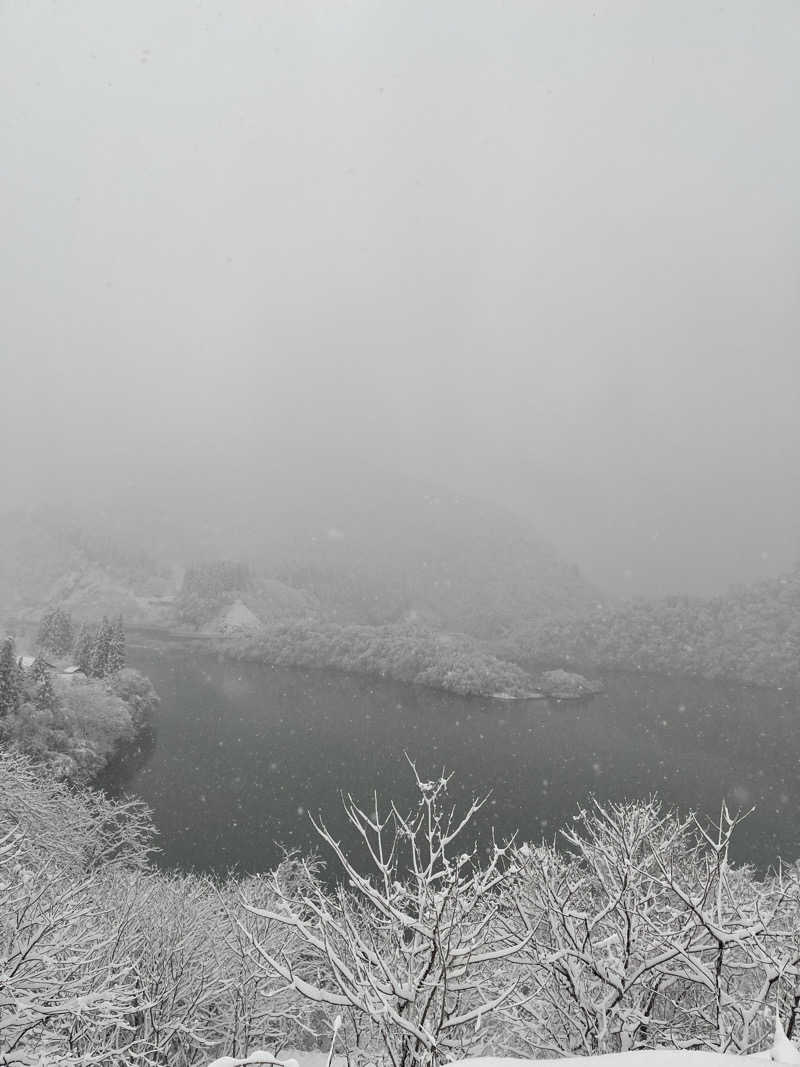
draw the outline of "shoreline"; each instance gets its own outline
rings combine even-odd
[[[143,643],[129,642],[132,648],[175,648],[278,668],[336,671],[340,673],[422,687],[472,698],[502,702],[524,703],[545,701],[559,704],[584,704],[604,692],[604,686],[592,683],[575,672],[559,669],[552,671],[530,671],[528,666],[499,656],[467,635],[432,634],[389,627],[341,627],[331,624],[327,626],[307,627],[297,626],[295,635],[304,638],[335,635],[340,638],[335,654],[309,655],[307,650],[282,648],[273,656],[259,646],[259,636],[264,643],[282,631],[280,627],[249,639],[154,627],[130,627],[130,634],[143,638]],[[429,678],[421,680],[399,670],[366,664],[361,653],[354,662],[340,662],[344,656],[358,653],[358,638],[363,639],[365,633],[377,641],[388,632],[394,637],[426,640],[428,654],[452,651],[465,663],[461,665],[462,680],[466,671],[488,665],[497,670],[506,670],[512,675],[511,684],[527,686],[523,692],[508,691],[503,688],[490,688],[492,681],[486,680],[486,688],[469,687],[465,684],[449,684]],[[577,684],[578,691],[559,688],[549,689],[542,684],[550,673],[565,675],[560,684]],[[454,644],[458,639],[476,642],[475,650]],[[350,645],[345,650],[340,646],[350,639]]]
[[[535,687],[535,681],[523,667],[477,648],[475,659],[485,658],[491,661],[491,665],[523,677],[512,679],[512,685],[530,681],[530,688],[522,693],[507,692],[496,688],[477,689],[455,684],[447,685],[432,679],[423,681],[405,676],[401,673],[366,664],[340,663],[332,655],[316,659],[299,648],[293,655],[291,650],[272,656],[257,648],[247,648],[246,639],[157,627],[128,626],[130,648],[153,649],[180,648],[205,654],[216,655],[232,661],[256,662],[268,667],[320,670],[334,670],[341,673],[411,685],[478,699],[520,703],[555,699]],[[328,627],[297,627],[298,635],[328,636],[332,633],[346,641],[351,638],[349,653],[356,651],[356,641],[352,640],[354,630],[359,637],[367,630],[378,639],[386,634],[387,627],[338,627],[330,623]],[[420,630],[415,636],[428,642],[428,651],[442,651],[435,640],[454,635],[430,635]],[[261,635],[254,636],[248,641],[254,645],[284,631],[277,627]],[[392,635],[404,636],[404,631],[397,629]]]

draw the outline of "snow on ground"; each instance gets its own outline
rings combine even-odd
[[[732,1060],[757,1060],[763,1064],[768,1055],[742,1057],[705,1052],[670,1049],[660,1050],[648,1050],[602,1055],[589,1058],[599,1067],[631,1067],[732,1067]],[[527,1060],[505,1057],[477,1057],[453,1062],[447,1067],[543,1067],[547,1064],[559,1067],[585,1067],[587,1057],[570,1057],[553,1060]],[[800,1058],[787,1062],[794,1063],[800,1062]],[[774,1062],[788,1063],[783,1060]]]
[[[238,598],[234,603],[221,614],[211,625],[212,632],[221,632],[226,635],[247,634],[255,634],[264,628],[261,620]]]
[[[286,1067],[327,1067],[328,1059],[328,1053],[324,1051],[312,1052],[303,1052],[291,1049],[283,1049],[277,1059],[270,1053],[261,1050],[253,1051],[247,1059],[237,1059],[226,1056],[215,1060],[207,1067],[242,1067],[253,1064],[282,1064]],[[332,1067],[347,1067],[346,1057],[335,1055],[332,1062]]]
[[[638,1067],[732,1067],[731,1059],[742,1060],[770,1061],[794,1067],[800,1063],[800,1053],[792,1046],[793,1058],[776,1059],[768,1051],[752,1056],[743,1057],[704,1052],[677,1050],[673,1049],[629,1052],[590,1057],[598,1067]],[[522,1059],[507,1057],[476,1057],[452,1062],[448,1067],[559,1067],[586,1067],[586,1057],[571,1057],[560,1059]],[[214,1061],[208,1067],[241,1067],[252,1064],[274,1064],[278,1061],[288,1067],[326,1067],[328,1059],[327,1052],[296,1052],[293,1058],[276,1060],[267,1052],[256,1052],[245,1060],[223,1057]],[[335,1055],[332,1067],[346,1067],[346,1058]]]
[[[779,1064],[794,1065],[800,1064],[800,1054],[795,1050],[796,1059],[773,1059],[768,1052],[753,1056],[742,1057],[703,1052],[669,1049],[629,1052],[589,1057],[600,1067],[624,1067],[732,1067],[731,1059],[757,1060],[762,1063],[767,1059]],[[326,1067],[328,1060],[327,1052],[298,1052],[291,1058],[277,1060],[267,1052],[257,1051],[245,1059],[223,1057],[213,1061],[208,1067],[245,1067],[245,1065],[282,1063],[286,1067]],[[453,1062],[447,1067],[557,1067],[586,1067],[586,1057],[570,1057],[556,1060],[536,1059],[522,1059],[507,1057],[477,1057]],[[332,1067],[346,1067],[346,1058],[334,1055]]]
[[[785,1035],[778,1022],[772,1047],[754,1055],[744,1057],[705,1052],[672,1049],[635,1051],[590,1057],[596,1067],[734,1067],[731,1060],[768,1061],[793,1067],[800,1067],[800,1052]],[[328,1053],[323,1051],[310,1053],[284,1049],[279,1059],[273,1058],[271,1054],[260,1051],[251,1053],[250,1058],[240,1059],[223,1057],[214,1061],[208,1067],[241,1067],[252,1064],[282,1064],[286,1067],[327,1067]],[[558,1059],[522,1059],[507,1057],[476,1057],[453,1062],[446,1067],[546,1067],[549,1063],[555,1067],[585,1067],[587,1057],[570,1057]],[[333,1056],[333,1067],[346,1067],[345,1057]]]

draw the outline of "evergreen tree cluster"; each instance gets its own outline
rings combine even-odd
[[[442,634],[424,627],[408,625],[364,626],[297,622],[271,627],[255,637],[243,637],[224,644],[225,651],[237,658],[275,665],[299,666],[320,669],[330,668],[428,686],[466,695],[492,696],[498,694],[521,699],[537,691],[535,679],[517,665],[497,658],[468,635]]]
[[[0,644],[0,749],[23,753],[37,764],[47,768],[57,778],[84,784],[96,777],[121,745],[132,740],[151,718],[160,701],[148,678],[124,666],[124,635],[120,619],[113,623],[105,618],[94,635],[84,627],[89,636],[90,678],[63,675],[39,656],[26,668],[16,651],[14,637],[8,636]]]
[[[68,655],[72,650],[74,641],[73,624],[70,614],[60,607],[56,606],[46,611],[41,620],[36,643],[41,650],[59,656]]]
[[[88,676],[100,678],[115,674],[125,667],[125,635],[122,616],[112,623],[105,615],[100,624],[94,629],[87,623],[82,624],[75,641],[73,652],[74,663]]]
[[[126,656],[125,651],[126,640],[122,616],[112,621],[105,615],[99,624],[82,623],[76,634],[72,618],[62,607],[56,607],[47,611],[42,618],[37,635],[37,646],[39,650],[59,656],[72,656],[74,663],[89,677],[101,678],[115,674],[125,667]],[[39,661],[32,669],[36,671],[42,665]]]
[[[252,577],[249,567],[241,562],[226,560],[218,560],[213,562],[193,565],[187,569],[177,601],[178,616],[181,621],[200,626],[212,619],[220,610],[234,601],[238,594],[252,587]]]
[[[6,720],[20,710],[25,703],[31,704],[40,711],[56,711],[58,701],[47,665],[40,657],[36,659],[27,673],[21,666],[17,655],[14,638],[8,635],[4,640],[0,649],[0,720]]]
[[[49,672],[45,667],[36,685],[33,695],[35,707],[40,711],[53,711],[57,709],[57,698]]]
[[[223,596],[225,593],[248,589],[251,583],[251,575],[247,565],[238,561],[218,560],[208,563],[193,565],[186,570],[183,583],[183,591],[210,598]]]
[[[22,670],[19,666],[16,655],[14,638],[9,636],[5,638],[0,649],[0,720],[16,711],[20,705],[22,690]]]

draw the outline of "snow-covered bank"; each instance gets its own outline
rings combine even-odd
[[[766,1061],[793,1067],[800,1065],[800,1052],[786,1036],[780,1023],[776,1020],[776,1031],[772,1046],[756,1054],[744,1056],[680,1049],[641,1050],[584,1057],[567,1057],[555,1059],[531,1059],[485,1056],[452,1061],[446,1067],[550,1067],[585,1067],[588,1058],[598,1067],[732,1067],[745,1060],[762,1064]],[[208,1067],[242,1067],[258,1064],[270,1064],[282,1067],[326,1067],[330,1059],[325,1052],[304,1053],[291,1050],[291,1058],[278,1058],[260,1049],[242,1059],[226,1056],[214,1060]],[[347,1061],[345,1057],[335,1056],[331,1062],[331,1067],[342,1067]]]
[[[786,1036],[780,1022],[776,1019],[774,1040],[770,1047],[758,1053],[746,1056],[735,1056],[711,1052],[669,1048],[652,1050],[640,1050],[586,1057],[567,1057],[556,1059],[521,1059],[509,1057],[476,1057],[452,1062],[448,1067],[522,1067],[526,1065],[537,1067],[552,1064],[561,1067],[584,1067],[588,1057],[599,1067],[732,1067],[732,1060],[740,1063],[745,1060],[761,1063],[767,1061],[796,1067],[800,1062],[800,1052]]]

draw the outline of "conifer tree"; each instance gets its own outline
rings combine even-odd
[[[42,616],[40,621],[35,644],[37,648],[44,650],[49,650],[52,636],[53,626],[53,618],[55,609],[48,609]]]
[[[56,617],[55,649],[56,655],[65,656],[70,653],[74,639],[73,625],[71,615],[65,610],[58,607]]]
[[[21,687],[21,671],[17,662],[14,637],[7,637],[0,648],[0,718],[4,717],[18,709],[20,703]]]
[[[82,623],[75,642],[73,652],[73,658],[74,662],[84,674],[91,677],[92,671],[92,662],[94,647],[94,638],[90,628],[85,622]]]
[[[108,653],[106,661],[106,673],[113,674],[125,667],[125,636],[122,617],[120,614],[114,624],[110,626],[109,635]]]
[[[56,696],[49,672],[45,670],[44,674],[37,687],[34,699],[36,706],[39,710],[54,710],[56,703]]]
[[[96,677],[105,677],[109,672],[109,660],[112,635],[112,627],[107,617],[104,616],[98,628],[93,647],[91,665],[91,674]]]
[[[118,655],[120,659],[120,670],[126,666],[126,635],[124,627],[123,615],[119,614],[117,621],[117,641]]]
[[[70,614],[60,607],[56,607],[46,611],[41,620],[37,637],[37,644],[39,648],[59,656],[69,654],[73,644],[73,628]]]
[[[48,669],[45,663],[41,658],[37,656],[30,668],[30,674],[33,681],[38,683],[48,676]]]

